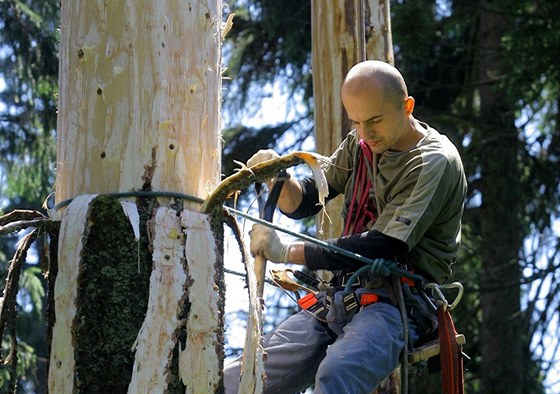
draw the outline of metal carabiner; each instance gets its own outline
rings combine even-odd
[[[301,285],[288,276],[288,273],[294,274],[294,271],[291,269],[280,269],[276,270],[268,270],[271,275],[273,284],[285,290],[296,292],[299,290],[302,290],[312,294],[317,294],[317,291],[309,288],[305,286]]]
[[[464,293],[464,289],[463,285],[459,282],[451,282],[453,283],[445,284],[440,286],[440,289],[444,290],[453,289],[457,290],[458,292],[454,300],[447,308],[451,311],[457,307],[462,298]]]
[[[436,303],[440,303],[443,307],[445,311],[452,311],[458,305],[462,298],[464,292],[464,288],[460,282],[455,282],[447,284],[441,285],[434,283],[427,283],[424,287],[432,290],[432,294],[436,299]],[[457,295],[450,305],[442,291],[443,290],[448,290],[453,289],[459,290]]]

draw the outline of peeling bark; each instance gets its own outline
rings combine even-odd
[[[246,329],[246,335],[242,363],[241,379],[238,391],[239,393],[256,394],[262,393],[265,378],[264,373],[264,350],[262,346],[263,307],[262,302],[262,294],[259,294],[257,277],[255,273],[255,262],[251,259],[246,259],[247,284],[249,299],[249,304],[248,317]]]
[[[181,224],[185,229],[185,254],[189,279],[189,299],[190,307],[187,322],[187,338],[185,348],[180,351],[179,358],[179,371],[181,378],[187,389],[185,393],[211,393],[216,391],[219,387],[223,363],[216,351],[221,336],[221,327],[218,308],[221,303],[219,297],[218,284],[214,282],[217,275],[214,263],[217,259],[217,254],[215,241],[207,215],[192,212],[184,210],[181,215]]]
[[[59,236],[58,269],[55,285],[55,304],[56,320],[52,332],[52,341],[49,367],[49,393],[72,393],[74,389],[74,379],[75,357],[74,337],[72,335],[77,308],[78,277],[80,266],[81,254],[83,245],[82,240],[85,229],[86,219],[90,202],[96,196],[90,195],[85,195],[77,198],[69,205],[63,216]]]
[[[180,314],[185,295],[187,279],[184,257],[184,249],[183,236],[176,210],[166,208],[159,208],[156,212],[154,221],[153,256],[153,267],[150,279],[150,288],[146,316],[135,343],[136,352],[133,369],[132,378],[128,389],[128,393],[163,393],[167,387],[167,378],[171,355],[176,343],[177,333],[184,324],[180,319]]]

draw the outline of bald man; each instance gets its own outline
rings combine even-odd
[[[344,230],[341,237],[327,242],[374,260],[380,258],[398,262],[399,266],[424,277],[427,282],[445,283],[448,279],[460,244],[461,220],[467,185],[460,156],[451,142],[442,134],[413,116],[415,101],[408,93],[405,81],[397,69],[381,61],[365,61],[354,66],[346,76],[341,92],[342,101],[354,128],[332,155],[324,170],[330,188],[327,201],[342,193],[345,197],[343,213]],[[371,273],[357,282],[349,299],[343,292],[346,279],[364,264],[308,242],[286,242],[271,228],[255,223],[251,232],[251,254],[263,256],[271,262],[302,265],[311,270],[323,269],[333,271],[334,279],[317,294],[317,306],[302,310],[286,320],[265,336],[265,393],[297,393],[313,385],[316,393],[370,393],[397,366],[404,344],[402,319],[395,303],[394,290],[383,275]],[[300,180],[289,178],[284,184],[278,203],[280,210],[288,217],[298,219],[314,215],[320,210],[318,191],[312,177]],[[409,316],[409,341],[412,346],[432,334],[437,326],[434,311],[423,301],[414,285],[403,283],[402,288]],[[237,359],[225,368],[226,393],[237,393],[241,360]],[[273,150],[260,150],[248,161],[249,166],[278,156]]]

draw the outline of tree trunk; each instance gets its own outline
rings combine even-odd
[[[518,253],[522,248],[521,218],[523,214],[520,199],[519,169],[515,164],[520,156],[520,144],[514,122],[514,105],[503,98],[507,95],[499,91],[500,76],[503,72],[500,62],[501,35],[504,30],[504,17],[498,12],[492,11],[490,1],[482,0],[480,4],[480,26],[478,32],[478,66],[481,122],[477,140],[481,145],[481,188],[482,204],[480,209],[482,271],[480,280],[482,319],[480,334],[481,352],[481,390],[486,393],[523,393],[522,348],[522,339],[520,310],[520,271]]]
[[[350,129],[351,125],[345,113],[340,96],[340,89],[345,76],[351,66],[357,63],[360,59],[359,48],[359,39],[356,30],[356,13],[352,2],[341,0],[326,1],[312,0],[312,48],[313,92],[315,106],[314,115],[316,152],[325,155],[329,155],[336,149]],[[341,215],[343,204],[343,196],[339,196],[325,208],[330,219],[322,222],[323,215],[317,215],[318,221],[319,237],[326,239],[338,237],[342,231],[342,224]]]
[[[337,148],[351,129],[351,124],[342,105],[340,90],[345,76],[351,67],[361,61],[368,59],[382,60],[393,65],[393,57],[389,1],[359,0],[350,1],[336,0],[326,2],[315,0],[312,3],[312,57],[313,79],[315,109],[314,113],[316,150],[323,155],[329,155]],[[339,237],[342,233],[343,224],[341,218],[343,206],[343,196],[339,196],[325,207],[330,221],[321,222],[323,215],[318,215],[320,236],[325,239]],[[400,393],[400,375],[398,367],[393,374],[385,380],[374,393]]]
[[[220,115],[222,6],[220,0],[180,2],[169,0],[152,0],[108,2],[99,0],[75,1],[63,0],[61,18],[58,136],[56,195],[62,219],[58,250],[58,266],[51,269],[51,273],[57,273],[50,300],[50,335],[49,392],[54,393],[92,392],[213,392],[219,390],[222,370],[223,294],[222,227],[199,212],[194,200],[203,198],[220,180]]]
[[[366,59],[384,60],[392,65],[393,57],[389,8],[389,1],[359,0],[350,1],[336,0],[326,2],[315,0],[312,3],[312,60],[315,109],[314,113],[316,152],[328,156],[337,148],[351,128],[351,124],[347,117],[340,98],[340,91],[345,75],[352,66]],[[318,225],[322,232],[321,237],[326,239],[338,237],[342,232],[341,215],[344,197],[340,196],[330,203],[326,209],[330,220]],[[322,215],[318,215],[318,220],[321,221]]]

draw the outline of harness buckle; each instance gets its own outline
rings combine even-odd
[[[340,278],[340,283],[339,287],[344,288],[347,284],[350,278],[352,277],[353,273],[354,272],[347,272],[343,274],[342,274]],[[360,280],[355,280],[351,285],[352,288],[357,288],[361,286]]]
[[[379,298],[378,294],[372,293],[363,293],[365,294],[361,294],[360,298],[359,303],[361,306],[365,306],[374,303],[378,302]]]
[[[409,287],[414,287],[415,285],[415,283],[413,279],[407,277],[401,276],[400,278],[400,282],[403,284],[408,284]]]
[[[313,306],[314,305],[318,303],[318,301],[316,297],[313,293],[309,293],[297,300],[298,305],[303,309],[307,310]]]
[[[328,312],[329,307],[328,306],[331,300],[329,296],[326,297],[325,304],[317,299],[314,293],[309,293],[297,300],[298,305],[301,309],[306,311],[314,316],[321,322],[326,322],[326,316]]]

